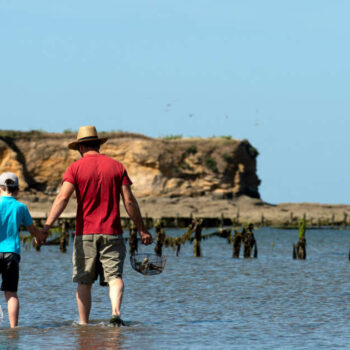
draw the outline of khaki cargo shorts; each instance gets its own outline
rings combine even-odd
[[[124,259],[125,261],[126,250],[123,235],[88,234],[86,235],[75,236],[73,254],[73,282],[84,284],[92,284],[103,270],[103,277],[105,282],[108,282],[116,278],[122,278]]]

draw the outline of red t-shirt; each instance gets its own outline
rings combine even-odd
[[[132,183],[128,176],[127,171],[121,163],[109,157],[102,154],[87,154],[69,166],[64,175],[63,180],[72,183],[75,187],[77,202],[76,229],[76,235],[89,234],[122,234],[122,229],[120,219],[120,212],[119,208],[121,185],[131,185]]]

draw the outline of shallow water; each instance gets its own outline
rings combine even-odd
[[[0,349],[238,349],[323,349],[350,348],[350,305],[349,259],[350,230],[307,230],[307,261],[292,260],[292,243],[298,240],[298,231],[263,228],[255,231],[259,252],[258,259],[232,259],[232,248],[224,239],[216,237],[202,241],[203,258],[193,258],[191,244],[183,245],[179,258],[171,248],[164,249],[167,260],[165,271],[157,276],[144,276],[132,270],[127,257],[124,271],[125,293],[123,303],[123,317],[127,323],[127,327],[115,328],[109,326],[110,309],[108,289],[95,284],[93,288],[92,323],[88,326],[79,326],[75,298],[75,285],[71,281],[71,242],[67,254],[61,254],[58,247],[44,246],[41,252],[22,249],[19,295],[21,304],[20,325],[16,330],[9,330],[4,296],[0,298],[0,303],[4,312],[4,320],[0,327]],[[173,236],[184,232],[172,231]]]

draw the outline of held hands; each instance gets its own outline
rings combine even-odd
[[[49,234],[49,228],[46,224],[43,228],[36,233],[35,238],[36,244],[40,245],[46,242],[46,240]]]
[[[142,244],[147,245],[151,244],[153,240],[152,241],[152,237],[151,234],[147,231],[140,231],[140,233]]]
[[[41,230],[41,231],[46,237],[47,238],[49,234],[50,226],[45,224]]]
[[[32,236],[34,236],[35,243],[38,247],[39,246],[45,242],[48,235],[49,234],[47,234],[38,228],[33,224],[29,226],[26,227]]]
[[[40,246],[44,243],[45,243],[47,236],[48,235],[43,234],[41,230],[38,229],[35,233],[34,236],[34,241],[36,246]]]

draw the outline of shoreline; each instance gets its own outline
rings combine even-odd
[[[143,217],[154,220],[162,218],[187,218],[195,217],[224,220],[226,222],[230,222],[239,226],[248,223],[252,223],[257,226],[272,226],[290,228],[297,227],[299,219],[304,217],[308,227],[337,226],[350,226],[350,205],[344,204],[297,203],[288,203],[270,204],[258,199],[243,196],[233,199],[217,199],[207,196],[203,197],[160,197],[156,198],[142,197],[137,198]],[[51,207],[54,196],[29,197],[20,195],[18,200],[26,204],[34,219],[42,219],[46,217]],[[60,218],[65,218],[74,219],[76,211],[76,200],[72,197]],[[120,209],[122,218],[128,218],[128,216],[121,202]]]

